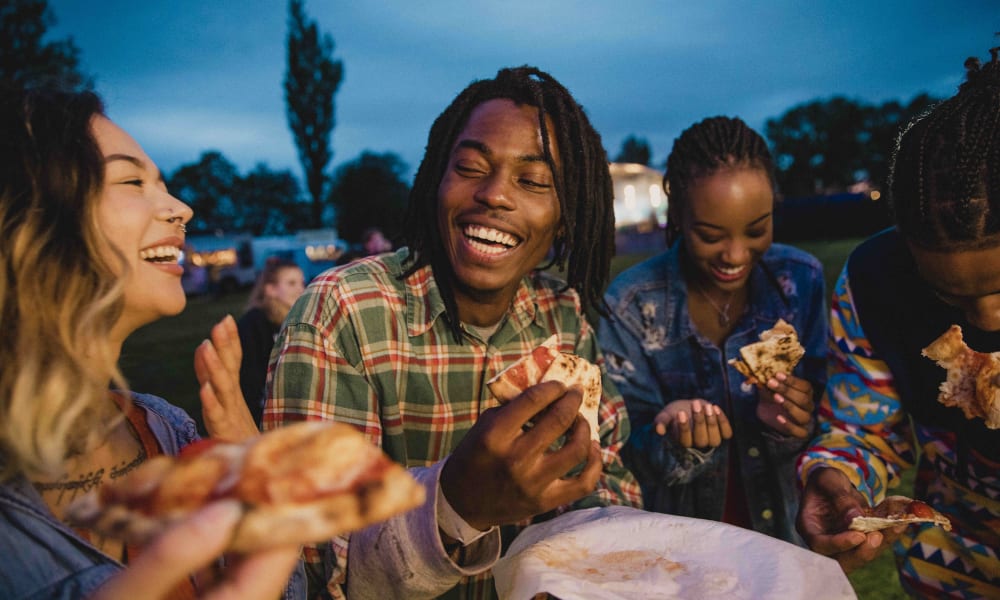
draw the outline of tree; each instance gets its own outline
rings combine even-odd
[[[288,66],[284,82],[288,120],[303,168],[307,188],[312,199],[312,227],[320,227],[323,213],[322,202],[327,181],[325,170],[332,158],[330,139],[335,122],[334,111],[334,96],[343,78],[343,64],[332,59],[334,44],[329,34],[320,35],[316,22],[309,20],[304,11],[303,0],[291,0],[289,6],[289,31],[287,41]]]
[[[309,205],[300,201],[299,185],[292,173],[288,170],[272,171],[264,164],[258,164],[252,171],[237,181],[232,195],[236,211],[235,225],[238,230],[251,232],[255,236],[293,233],[308,221]]]
[[[777,177],[780,191],[787,197],[806,196],[847,190],[854,183],[866,180],[876,187],[885,186],[893,149],[901,128],[913,118],[929,108],[936,100],[922,93],[905,106],[896,101],[873,105],[838,96],[825,100],[815,100],[792,108],[776,119],[768,119],[765,125],[765,133],[771,144],[777,167]]]
[[[6,0],[0,4],[0,82],[17,87],[29,87],[52,85],[67,89],[91,88],[93,82],[79,70],[79,51],[71,37],[47,42],[43,41],[47,30],[56,22],[54,14],[45,0]]]
[[[168,180],[168,187],[174,195],[189,205],[194,211],[194,216],[187,226],[190,233],[210,233],[216,230],[237,230],[233,196],[239,177],[236,167],[218,151],[205,151],[198,162],[184,165],[175,170]]]
[[[400,236],[402,223],[401,218],[406,205],[410,189],[403,176],[408,166],[394,153],[378,154],[366,151],[356,159],[339,167],[334,176],[330,197],[337,210],[337,226],[340,237],[351,243],[359,242],[362,232],[369,227],[378,227],[391,239]]]
[[[651,159],[651,151],[649,143],[646,139],[637,137],[633,135],[629,135],[624,141],[615,162],[632,163],[636,163],[648,166]]]

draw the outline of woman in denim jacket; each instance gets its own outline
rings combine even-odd
[[[827,330],[822,266],[813,256],[791,247],[772,243],[774,191],[773,162],[762,138],[739,119],[713,116],[690,127],[674,142],[663,183],[669,199],[668,250],[620,274],[605,295],[610,312],[599,324],[599,341],[607,359],[609,374],[625,398],[633,430],[622,456],[642,485],[645,505],[648,510],[728,522],[802,545],[793,525],[798,506],[794,461],[814,431],[814,390],[822,390],[825,379],[825,342]],[[750,384],[726,361],[738,355],[738,348],[758,340],[759,333],[774,326],[779,317],[794,326],[807,353],[791,374],[780,374],[760,388]]]

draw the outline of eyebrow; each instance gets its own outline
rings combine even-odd
[[[120,154],[112,154],[103,158],[106,165],[116,161],[124,161],[132,164],[141,169],[147,169],[148,165],[140,159],[131,155],[118,153]],[[162,173],[157,170],[156,173],[158,182],[164,182],[165,180]]]
[[[457,143],[456,148],[468,148],[479,152],[487,156],[492,156],[493,152],[487,145],[479,141],[470,139],[463,139]],[[517,161],[528,163],[541,162],[546,163],[544,155],[534,154],[517,155]]]
[[[753,226],[769,218],[773,214],[769,211],[746,225],[748,227]],[[692,224],[695,226],[700,226],[719,230],[724,229],[723,227],[713,224],[701,221],[696,221]]]

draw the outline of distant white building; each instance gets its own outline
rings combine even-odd
[[[614,210],[616,222],[616,228],[633,227],[641,231],[647,231],[657,227],[665,227],[667,211],[667,200],[662,188],[663,173],[655,169],[636,163],[610,163],[610,170],[613,181],[614,199]]]

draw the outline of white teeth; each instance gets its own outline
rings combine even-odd
[[[505,252],[508,248],[498,245],[491,245],[482,243],[474,239],[469,239],[467,243],[481,253],[494,255]]]
[[[739,267],[726,268],[722,267],[716,267],[716,269],[723,273],[727,275],[735,275],[743,271],[744,267]]]
[[[481,226],[469,225],[464,228],[463,232],[467,237],[472,238],[470,241],[477,249],[481,247],[489,247],[494,250],[502,252],[503,248],[498,248],[481,243],[475,243],[479,240],[486,242],[490,242],[512,248],[518,244],[517,238],[504,232],[491,228]]]
[[[179,258],[180,251],[177,247],[171,246],[158,246],[147,248],[140,251],[140,258],[143,260],[157,262],[166,262],[175,261]]]

